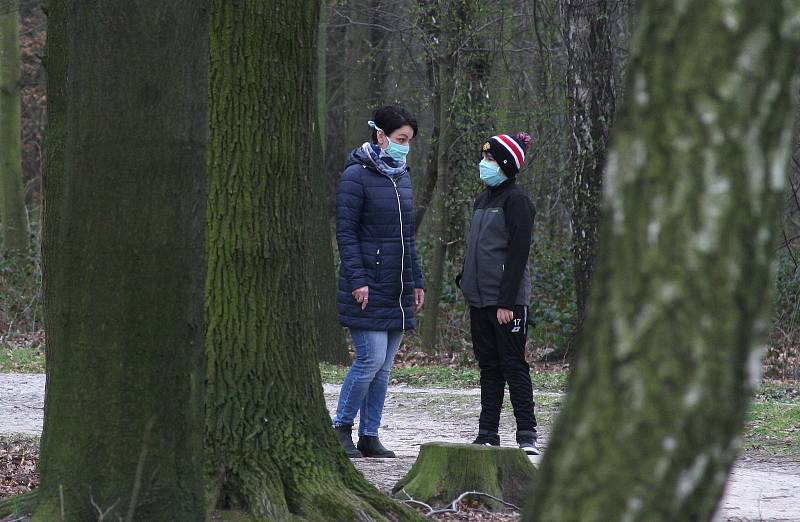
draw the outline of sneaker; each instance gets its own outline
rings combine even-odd
[[[517,431],[516,437],[519,448],[529,455],[539,455],[539,450],[537,444],[537,435],[536,431]]]
[[[498,433],[486,430],[479,430],[478,435],[472,444],[476,444],[490,446],[500,446],[500,438]]]

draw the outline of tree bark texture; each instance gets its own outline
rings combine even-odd
[[[367,121],[372,119],[373,112],[376,107],[371,106],[375,101],[376,90],[380,87],[374,82],[375,78],[373,74],[374,62],[374,51],[371,47],[375,30],[370,26],[376,21],[373,6],[376,0],[357,0],[347,10],[349,15],[355,23],[348,23],[345,29],[346,46],[345,51],[345,83],[346,89],[344,99],[344,130],[346,138],[344,156],[339,159],[339,175],[343,169],[343,162],[352,149],[371,139],[372,129],[367,125]]]
[[[439,60],[435,49],[428,47],[425,58],[426,76],[430,90],[432,125],[429,148],[427,152],[426,164],[421,184],[417,179],[415,186],[414,198],[415,202],[415,232],[423,231],[422,225],[433,200],[438,179],[438,170],[440,135],[440,128],[442,105],[442,91],[439,81]],[[416,0],[416,7],[419,13],[420,25],[427,41],[438,42],[441,34],[439,10],[436,0]]]
[[[203,487],[203,340],[205,187],[207,124],[207,8],[203,2],[49,1],[49,34],[47,50],[49,128],[45,177],[45,219],[43,253],[45,317],[48,335],[46,403],[40,467],[42,482],[34,520],[96,520],[102,511],[109,520],[202,520],[204,516]]]
[[[577,311],[574,339],[578,338],[586,313],[586,307],[597,249],[600,214],[603,171],[609,142],[609,132],[614,117],[616,94],[614,75],[617,67],[613,39],[613,17],[619,9],[620,0],[599,0],[587,2],[575,0],[560,0],[565,47],[567,52],[566,92],[571,139],[570,164],[572,176],[571,222],[573,266]]]
[[[327,10],[322,2],[319,19],[316,60],[317,74],[315,95],[316,105],[315,140],[312,155],[311,181],[310,188],[312,195],[306,213],[316,221],[310,224],[311,235],[308,239],[311,243],[313,249],[309,258],[313,267],[311,274],[315,317],[314,324],[317,331],[317,354],[320,360],[330,363],[344,365],[350,362],[343,328],[339,325],[336,298],[336,268],[334,258],[332,239],[334,235],[331,225],[331,207],[329,199],[327,171],[325,154],[327,134],[326,128],[327,102],[326,92]]]
[[[317,234],[309,228],[320,224],[308,211],[311,203],[313,122],[316,118],[314,92],[319,1],[262,0],[212,1],[210,66],[208,247],[207,312],[207,469],[209,502],[221,509],[244,509],[259,520],[372,520],[416,518],[411,510],[382,495],[355,470],[336,441],[323,398],[316,353],[317,333],[309,300],[317,281],[310,277],[312,248],[308,241]]]
[[[742,442],[740,435],[751,395],[760,382],[760,362],[768,328],[774,242],[790,148],[798,82],[797,58],[800,53],[800,13],[795,2],[730,2],[721,0],[655,1],[643,3],[631,68],[627,76],[626,104],[621,108],[605,173],[603,222],[597,268],[578,358],[563,411],[557,421],[535,493],[524,520],[641,521],[710,520]]]
[[[437,347],[439,306],[441,299],[448,230],[449,224],[447,203],[450,184],[449,179],[448,153],[452,126],[450,119],[453,99],[452,93],[454,84],[452,77],[455,71],[450,57],[442,57],[437,65],[439,93],[442,97],[439,102],[438,144],[435,148],[437,154],[436,165],[438,193],[433,200],[434,211],[431,215],[431,253],[430,278],[426,285],[427,290],[426,305],[422,327],[422,349],[428,353],[435,353]]]
[[[17,0],[0,0],[0,224],[2,225],[5,250],[14,253],[27,253],[29,237],[27,215],[24,202],[21,163],[21,66]]]

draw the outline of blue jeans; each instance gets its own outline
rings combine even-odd
[[[352,329],[350,331],[355,347],[356,356],[341,388],[336,414],[333,420],[334,426],[353,425],[356,413],[360,411],[359,435],[377,436],[381,420],[391,367],[395,356],[403,337],[403,330],[383,331]]]

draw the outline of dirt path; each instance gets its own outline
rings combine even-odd
[[[357,459],[353,462],[378,489],[388,492],[396,481],[406,473],[413,463],[422,443],[432,441],[468,442],[474,437],[477,412],[479,408],[479,389],[426,389],[394,386],[389,389],[380,437],[386,446],[396,451],[398,459]],[[746,455],[738,461],[729,481],[721,509],[715,520],[737,520],[800,521],[800,462],[773,458],[757,459]],[[19,434],[39,436],[42,429],[44,376],[35,374],[0,374],[0,435]],[[540,445],[546,450],[550,427],[559,405],[560,394],[535,393],[540,431]],[[510,411],[504,411],[501,420],[501,438],[504,445],[514,445],[514,421]],[[335,407],[339,386],[325,385],[324,392],[329,411]],[[541,457],[531,457],[536,465]]]

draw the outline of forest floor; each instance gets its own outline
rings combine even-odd
[[[745,520],[800,521],[800,504],[797,493],[800,489],[800,450],[797,443],[797,434],[800,430],[800,404],[794,387],[774,385],[756,399],[745,436],[745,447],[730,478],[720,510],[715,520]],[[477,414],[479,410],[479,389],[472,387],[433,388],[392,385],[389,390],[381,430],[381,440],[399,456],[395,459],[354,459],[354,465],[381,491],[387,492],[410,468],[416,458],[421,444],[432,441],[469,442],[475,435]],[[0,498],[30,490],[38,484],[35,468],[38,452],[38,440],[42,427],[44,392],[44,374],[0,373]],[[540,430],[540,445],[546,453],[551,426],[564,396],[563,392],[540,388],[535,391],[536,412]],[[488,516],[474,510],[462,514],[436,518],[438,520],[519,520],[516,513]],[[514,445],[514,419],[508,407],[501,417],[501,436],[503,445]],[[324,394],[329,411],[335,408],[339,384],[324,384]],[[762,432],[764,423],[784,422],[787,427],[778,431]],[[536,465],[542,460],[540,456],[531,458]],[[775,408],[784,412],[775,417]]]

